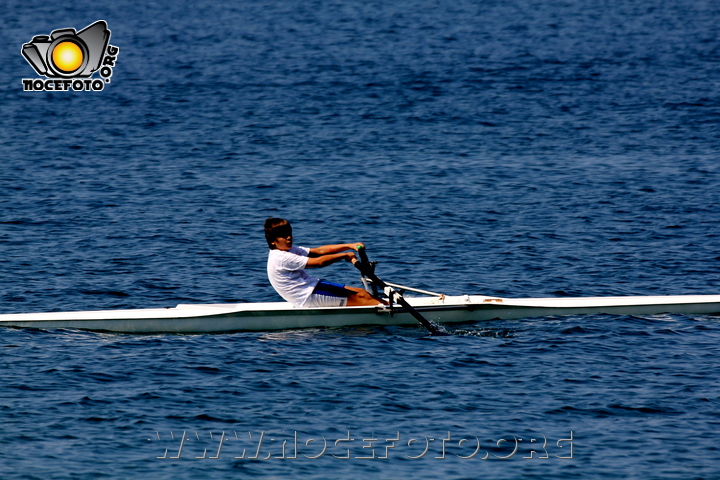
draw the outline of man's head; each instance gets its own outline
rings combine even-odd
[[[292,228],[290,224],[287,220],[279,218],[268,218],[265,222],[264,227],[266,240],[270,249],[288,250],[292,245]]]

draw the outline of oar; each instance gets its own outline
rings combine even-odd
[[[364,276],[372,280],[373,284],[378,286],[383,289],[388,296],[391,305],[396,301],[420,323],[434,336],[449,336],[449,334],[440,330],[440,329],[425,318],[413,307],[409,304],[399,292],[387,284],[375,275],[374,270],[368,260],[366,252],[364,247],[360,246],[358,250],[361,260],[352,262]]]
[[[368,258],[366,253],[366,249],[363,247],[358,247],[358,251],[360,258],[360,260],[370,272],[374,273],[375,269],[375,263],[371,263]],[[372,288],[374,296],[379,297],[378,289],[378,285],[374,282],[372,282]]]

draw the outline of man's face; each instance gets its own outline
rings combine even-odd
[[[277,249],[280,250],[285,251],[289,250],[292,246],[293,240],[291,232],[290,234],[284,237],[277,237],[274,243]]]

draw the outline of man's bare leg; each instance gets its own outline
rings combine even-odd
[[[385,305],[389,304],[385,301],[375,297],[365,290],[358,288],[345,286],[345,288],[354,292],[353,294],[349,296],[346,306],[363,306]]]

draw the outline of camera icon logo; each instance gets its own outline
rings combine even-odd
[[[30,42],[23,45],[22,54],[38,74],[51,78],[87,78],[100,68],[110,37],[110,32],[105,21],[100,20],[78,32],[73,28],[56,29],[49,35],[37,35]]]
[[[106,21],[100,20],[78,32],[73,28],[56,29],[49,35],[35,35],[30,42],[23,45],[20,52],[38,74],[43,76],[47,79],[22,79],[23,91],[103,91],[105,83],[109,83],[117,60],[119,47],[109,45],[110,33]],[[98,70],[101,78],[90,78]]]

